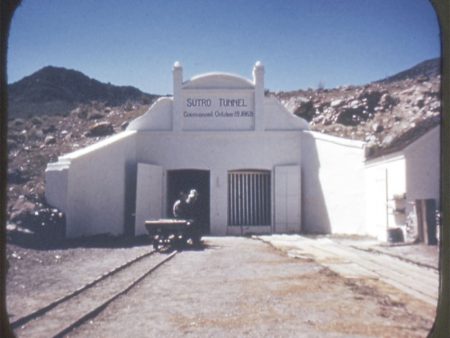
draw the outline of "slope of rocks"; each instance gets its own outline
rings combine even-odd
[[[66,116],[46,115],[36,116],[26,119],[18,118],[10,120],[8,124],[8,176],[7,199],[7,211],[10,222],[9,229],[13,231],[23,228],[36,232],[41,231],[45,232],[62,225],[63,217],[58,210],[46,205],[44,194],[44,182],[45,170],[47,163],[56,161],[59,156],[76,150],[97,142],[101,139],[125,129],[129,121],[143,114],[148,108],[150,104],[129,104],[113,107],[98,103],[93,103],[78,106]]]
[[[333,89],[303,90],[287,92],[268,93],[277,97],[291,112],[309,121],[312,130],[345,138],[366,141],[368,158],[374,157],[400,149],[440,123],[440,75],[432,67],[436,67],[436,62],[420,64],[420,69],[414,68],[387,79],[362,86],[346,86]],[[114,106],[95,101],[85,104],[78,104],[69,114],[42,114],[24,118],[11,118],[8,123],[8,215],[13,228],[25,226],[33,231],[54,225],[64,218],[58,211],[45,205],[44,190],[44,173],[47,163],[56,161],[59,156],[92,144],[107,136],[123,130],[131,120],[144,113],[152,103],[132,102]]]
[[[372,157],[399,149],[404,145],[414,140],[422,135],[427,131],[440,123],[440,75],[435,71],[420,64],[420,73],[415,66],[408,72],[401,72],[402,76],[392,77],[387,80],[376,82],[362,86],[345,86],[333,89],[303,90],[288,92],[278,92],[273,94],[283,103],[288,110],[308,121],[312,130],[345,138],[367,141],[368,157]],[[432,67],[436,67],[437,62],[427,63]]]

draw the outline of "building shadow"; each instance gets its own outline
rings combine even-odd
[[[66,239],[60,236],[50,236],[49,234],[39,233],[29,233],[21,231],[9,231],[7,237],[7,243],[13,244],[25,248],[37,250],[59,250],[79,248],[128,248],[142,246],[151,246],[152,242],[151,238],[145,235],[139,236],[116,236],[105,234]]]
[[[302,134],[302,152],[301,156],[302,162],[301,166],[302,170],[302,232],[306,234],[327,234],[331,233],[331,227],[328,210],[326,204],[320,177],[320,173],[321,165],[317,148],[316,140],[312,134],[306,132]]]

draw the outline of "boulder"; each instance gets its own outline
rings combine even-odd
[[[36,128],[32,128],[29,133],[29,137],[33,140],[39,140],[44,138],[44,132],[41,130]]]
[[[8,151],[10,151],[17,148],[17,142],[15,140],[8,138],[7,141],[7,147]]]
[[[376,123],[372,125],[372,128],[373,132],[378,133],[382,132],[384,129],[384,128],[381,124],[377,123]]]
[[[12,124],[15,127],[20,127],[24,125],[25,124],[25,120],[21,118],[18,118],[14,119],[14,120]]]
[[[399,99],[394,97],[387,93],[384,93],[381,97],[379,103],[379,105],[385,109],[394,107],[399,101]]]
[[[110,135],[114,133],[114,129],[112,124],[110,122],[104,121],[102,122],[98,122],[91,126],[86,134],[87,137],[98,137]]]
[[[31,118],[31,123],[36,126],[39,126],[43,124],[43,122],[42,118],[38,117],[39,116],[35,116]]]
[[[315,110],[313,102],[310,100],[306,101],[304,101],[300,102],[300,105],[295,109],[294,114],[299,117],[303,118],[309,122],[312,120],[315,114]]]
[[[335,99],[337,100],[333,100],[330,104],[330,106],[334,108],[337,107],[341,106],[343,104],[343,100],[341,99]]]
[[[44,143],[46,145],[56,144],[56,138],[54,136],[50,135],[46,136]]]
[[[18,168],[14,168],[16,169],[8,169],[7,176],[7,180],[9,184],[21,184],[27,182],[29,179],[29,175],[26,171],[26,170]]]
[[[425,99],[423,95],[421,95],[417,97],[415,101],[415,105],[419,107],[420,108],[422,108],[423,107],[425,103]]]
[[[366,90],[361,93],[357,98],[367,104],[368,108],[369,111],[373,111],[376,106],[378,105],[383,93],[377,90]]]
[[[89,120],[94,120],[101,119],[105,118],[105,114],[97,110],[92,110],[94,111],[89,112],[88,117]]]
[[[382,142],[382,146],[385,146],[386,147],[390,145],[394,140],[394,136],[392,135],[386,135]]]
[[[56,126],[52,124],[48,126],[42,129],[42,130],[44,134],[53,133],[57,131],[56,127],[54,127]]]
[[[366,121],[369,117],[369,115],[362,105],[357,108],[345,108],[338,112],[336,116],[335,122],[338,123],[349,126],[354,126],[358,125],[361,121]]]
[[[129,121],[124,121],[120,126],[121,130],[125,130],[128,126],[129,125]]]
[[[23,223],[30,219],[34,213],[36,208],[35,204],[26,200],[24,196],[20,196],[14,204],[11,210],[11,212],[10,221],[16,223]]]
[[[77,107],[77,108],[71,111],[70,115],[75,116],[79,118],[83,119],[87,118],[88,114],[88,111],[87,107],[83,106],[79,107]]]

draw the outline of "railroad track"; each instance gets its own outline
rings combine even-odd
[[[11,323],[11,326],[18,337],[62,337],[89,320],[93,318],[105,308],[109,304],[119,297],[127,292],[142,280],[176,255],[177,251],[172,252],[170,255],[163,255],[156,254],[156,251],[150,251],[117,267],[67,295],[58,299],[47,305]]]

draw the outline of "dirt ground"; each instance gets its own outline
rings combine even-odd
[[[184,251],[129,292],[108,306],[99,316],[69,335],[76,337],[109,337],[198,336],[303,337],[425,337],[432,325],[435,309],[429,305],[414,299],[377,280],[345,279],[310,260],[292,258],[268,245],[254,239],[230,237],[209,237],[204,240],[205,249],[200,251]],[[124,262],[149,250],[150,246],[145,242],[125,243],[118,241],[104,247],[95,242],[84,246],[75,245],[55,250],[40,250],[23,248],[9,243],[7,249],[10,266],[7,282],[7,302],[9,314],[12,321],[92,280],[99,275]]]
[[[12,322],[60,297],[65,295],[88,283],[97,277],[115,267],[151,249],[148,242],[144,239],[137,239],[130,241],[99,237],[76,241],[69,241],[54,249],[46,249],[45,246],[38,249],[10,243],[6,247],[9,270],[7,276],[7,306],[10,322]]]
[[[186,251],[181,253],[154,274],[148,277],[134,289],[113,303],[92,321],[76,330],[69,336],[80,337],[130,336],[136,337],[177,336],[200,337],[206,336],[297,337],[425,337],[431,327],[435,308],[410,297],[387,285],[376,280],[344,279],[312,261],[292,258],[262,242],[244,238],[211,238],[205,240],[206,249],[202,251]]]

